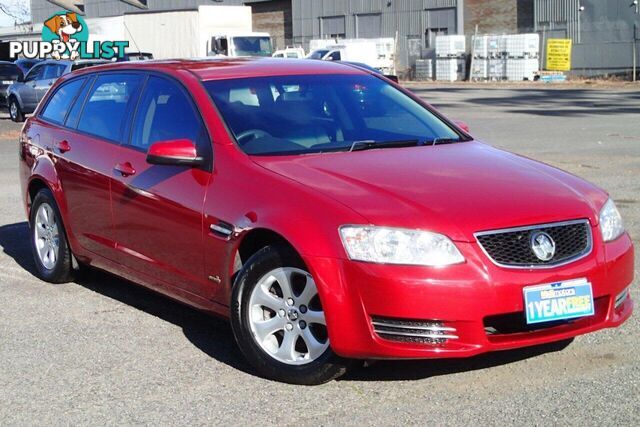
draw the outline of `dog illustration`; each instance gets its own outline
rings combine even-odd
[[[44,25],[59,37],[60,42],[65,43],[78,41],[71,36],[83,30],[82,26],[78,20],[76,12],[75,14],[70,12],[63,15],[56,15],[45,21]],[[76,51],[72,51],[70,57],[72,60],[76,59],[80,54]],[[56,59],[60,59],[60,52],[55,52],[51,55]]]

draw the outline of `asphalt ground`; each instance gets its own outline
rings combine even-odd
[[[619,329],[602,331],[559,344],[484,355],[467,360],[387,361],[353,372],[340,380],[318,387],[290,386],[255,377],[236,348],[228,324],[109,275],[98,272],[76,283],[52,286],[36,279],[28,245],[27,226],[19,195],[16,140],[19,127],[1,115],[0,120],[0,380],[0,425],[120,424],[241,425],[495,425],[499,424],[638,425],[640,421],[640,318],[637,314]],[[476,86],[407,85],[451,117],[468,122],[474,136],[500,147],[561,167],[609,190],[619,207],[637,246],[640,235],[640,87],[616,89],[557,88],[549,85],[509,88]],[[631,293],[638,297],[638,278]]]

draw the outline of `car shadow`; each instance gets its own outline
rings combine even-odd
[[[186,337],[194,346],[213,358],[243,372],[252,373],[238,349],[229,325],[226,321],[199,311],[142,287],[99,270],[90,269],[83,271],[75,281],[75,283],[91,291],[115,300],[180,327]],[[27,222],[0,226],[0,248],[20,266],[35,277],[35,267],[29,242],[29,230]]]
[[[254,375],[256,374],[245,361],[237,347],[228,322],[194,309],[142,287],[104,272],[96,270],[86,270],[74,282],[91,291],[115,300],[180,327],[188,340],[207,355],[240,371]],[[343,381],[393,381],[416,380],[488,368],[515,362],[564,349],[572,340],[568,340],[551,344],[515,350],[496,352],[465,359],[447,359],[412,361],[378,361],[363,369],[354,369],[339,380]],[[0,226],[0,248],[20,266],[35,277],[35,268],[29,243],[29,231],[27,222]]]
[[[501,365],[505,365],[546,354],[563,350],[573,342],[573,338],[564,341],[512,350],[498,351],[467,358],[450,359],[410,360],[406,361],[394,360],[374,361],[371,365],[363,369],[351,371],[338,381],[397,381],[418,380],[485,369]]]

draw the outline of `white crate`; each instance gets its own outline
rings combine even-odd
[[[488,61],[488,68],[487,72],[488,76],[488,79],[493,80],[502,80],[506,79],[506,59],[502,58],[490,58]]]
[[[487,39],[487,46],[488,56],[492,58],[498,58],[506,55],[507,46],[506,48],[507,36],[505,35],[489,35]]]
[[[510,35],[506,37],[506,51],[508,57],[517,58],[525,58],[523,57],[536,58],[539,56],[539,49],[540,39],[538,33],[529,33],[523,34]]]
[[[519,81],[528,80],[533,81],[537,72],[539,71],[539,60],[536,58],[508,58],[506,61],[506,78],[510,81]]]
[[[465,62],[466,62],[464,58],[437,58],[436,63],[436,80],[441,81],[449,81],[451,82],[465,79]]]
[[[481,35],[477,36],[472,36],[472,44],[473,48],[472,53],[476,58],[489,58],[488,42],[490,36],[486,35]]]
[[[475,58],[472,60],[471,71],[470,76],[471,80],[484,80],[488,79],[488,68],[489,60],[484,58]]]
[[[436,57],[457,57],[464,56],[466,51],[466,39],[464,35],[444,35],[436,37]]]
[[[433,59],[418,59],[416,61],[415,72],[415,76],[416,80],[433,80]]]

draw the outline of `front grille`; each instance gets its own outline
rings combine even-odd
[[[592,241],[591,230],[587,220],[565,222],[476,233],[475,236],[482,248],[491,260],[498,265],[507,267],[524,268],[549,267],[567,263],[585,256],[591,251]],[[532,235],[537,232],[543,232],[549,235],[555,243],[555,254],[551,259],[544,261],[538,258],[533,251],[531,245]]]
[[[427,344],[443,344],[452,339],[458,339],[455,328],[444,326],[441,322],[433,320],[414,320],[398,319],[374,316],[372,319],[372,324],[375,332],[382,338],[393,341]]]

